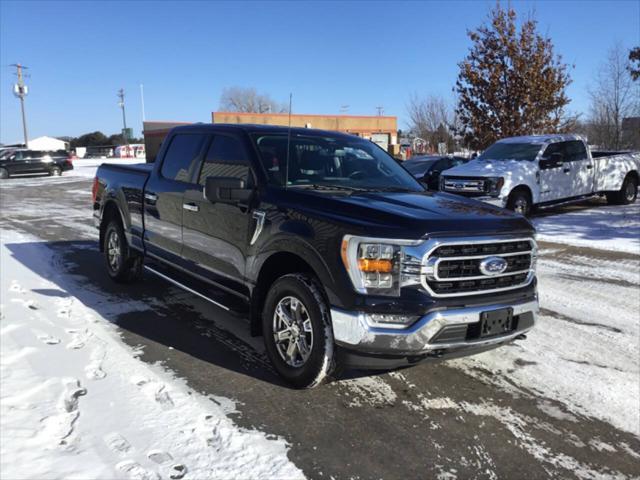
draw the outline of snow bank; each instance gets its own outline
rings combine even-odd
[[[538,239],[540,240],[593,248],[640,254],[640,200],[633,204],[624,206],[612,206],[595,204],[590,208],[534,218],[533,222],[538,231]]]
[[[121,342],[112,325],[63,289],[65,281],[51,264],[49,249],[35,239],[3,230],[0,260],[2,266],[0,318],[0,372],[2,387],[0,394],[0,468],[3,478],[128,478],[143,479],[176,478],[303,478],[303,473],[287,459],[287,444],[281,439],[238,427],[226,416],[235,410],[231,400],[202,396],[158,366],[151,366],[137,359],[136,352]],[[13,256],[6,244],[33,242],[27,252],[31,260],[48,266],[41,278]],[[147,306],[133,302],[126,305],[114,305],[114,309],[140,310]]]

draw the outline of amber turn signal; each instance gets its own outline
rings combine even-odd
[[[369,272],[390,273],[392,270],[393,264],[391,260],[371,259],[358,259],[358,265],[359,269],[364,272]]]

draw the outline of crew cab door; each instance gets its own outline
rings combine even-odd
[[[207,177],[230,177],[244,180],[248,188],[252,189],[255,183],[249,156],[242,140],[235,135],[224,133],[217,133],[211,138],[197,178],[197,184],[185,191],[183,221],[183,257],[196,271],[219,284],[241,291],[245,272],[246,253],[255,221],[248,204],[240,203],[214,203],[203,196]]]
[[[542,155],[539,161],[540,185],[540,202],[547,202],[575,196],[574,173],[571,162],[566,159],[566,144],[570,142],[557,142],[548,145]]]
[[[29,164],[24,151],[17,151],[10,156],[9,156],[8,160],[4,166],[8,170],[10,174],[21,174],[28,173]]]
[[[144,192],[144,240],[147,253],[178,265],[182,263],[181,255],[182,251],[183,196],[185,191],[191,187],[192,178],[205,142],[206,135],[194,133],[179,133],[169,139],[169,144],[162,158],[157,159],[161,164],[154,169],[147,182]]]
[[[571,163],[573,182],[573,196],[578,196],[592,193],[594,186],[594,167],[593,162],[588,154],[584,142],[580,140],[576,140],[566,142],[565,153],[565,159]]]

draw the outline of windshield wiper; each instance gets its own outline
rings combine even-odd
[[[320,184],[299,184],[297,185],[291,185],[291,187],[305,187],[310,188],[316,190],[340,190],[356,192],[367,192],[372,190],[356,187],[345,185]]]

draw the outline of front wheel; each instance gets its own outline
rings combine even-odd
[[[262,317],[264,338],[267,354],[278,373],[289,383],[298,388],[312,388],[323,382],[335,369],[334,341],[329,309],[316,279],[306,274],[289,274],[278,279],[268,292]]]
[[[510,194],[507,204],[507,208],[511,210],[524,216],[528,216],[531,212],[531,199],[529,195],[526,191],[522,190],[516,190]]]
[[[52,176],[60,176],[62,173],[62,171],[60,167],[54,167],[50,170],[49,175]]]
[[[0,168],[0,179],[5,179],[9,178],[9,174],[8,170],[4,168]]]
[[[607,192],[606,194],[607,202],[611,204],[624,205],[634,203],[637,197],[638,185],[638,180],[630,175],[626,177],[620,190],[616,192]]]

